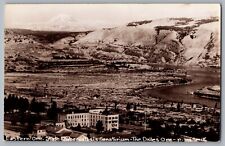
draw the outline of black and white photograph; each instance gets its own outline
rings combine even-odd
[[[221,142],[221,128],[221,4],[164,4],[159,4],[6,4],[4,10],[4,125],[4,141],[22,141],[103,142]]]

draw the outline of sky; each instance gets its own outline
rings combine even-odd
[[[5,28],[14,28],[30,26],[37,24],[40,25],[47,25],[49,21],[50,21],[56,17],[61,16],[70,17],[64,20],[70,20],[79,24],[97,26],[102,26],[111,27],[125,24],[129,22],[143,20],[148,20],[161,18],[176,17],[191,17],[204,18],[212,16],[220,16],[220,4],[7,4],[5,7]]]

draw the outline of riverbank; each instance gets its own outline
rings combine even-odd
[[[171,101],[191,103],[197,103],[208,106],[213,107],[214,107],[216,103],[219,107],[220,105],[220,100],[206,99],[208,98],[202,98],[193,94],[192,93],[197,90],[206,86],[216,86],[214,85],[220,86],[220,71],[217,69],[210,69],[210,70],[198,68],[198,69],[187,70],[187,73],[193,81],[188,84],[178,85],[165,87],[161,87],[152,89],[147,89],[143,91],[141,95],[143,96],[147,96],[158,97],[165,100]]]

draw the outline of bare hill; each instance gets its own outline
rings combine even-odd
[[[33,70],[37,69],[39,60],[64,59],[77,59],[84,58],[88,60],[97,60],[102,62],[109,61],[132,61],[142,63],[154,63],[178,65],[191,65],[204,67],[211,66],[220,66],[220,23],[218,18],[213,17],[206,19],[178,18],[174,18],[151,20],[147,20],[136,22],[131,22],[124,26],[101,29],[94,31],[77,32],[51,31],[35,31],[23,29],[5,29],[5,67],[6,71],[20,71]]]

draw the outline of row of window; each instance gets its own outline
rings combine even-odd
[[[108,117],[108,119],[118,119],[118,116],[105,116],[103,114],[103,116],[98,114],[91,114],[90,117],[93,118],[99,118],[99,119],[104,116],[105,117],[106,120],[107,118]]]
[[[82,123],[84,120],[85,122],[89,120],[87,119],[81,119]]]
[[[106,120],[108,119],[109,120],[118,119],[118,116],[114,116],[116,117],[107,117],[109,118],[105,117],[105,121]],[[97,116],[91,116],[91,119],[104,119],[103,117]]]
[[[95,118],[99,119],[103,118],[99,115],[90,115],[90,117],[95,119]]]
[[[79,125],[77,124],[80,124],[81,127],[85,126],[89,126],[89,124],[88,123],[70,123],[70,125],[74,127],[77,126]]]
[[[88,115],[68,115],[67,118],[68,119],[81,118],[88,118]]]
[[[118,121],[105,121],[105,124],[107,124],[110,123],[108,124],[114,123],[118,123]],[[91,124],[94,125],[96,124],[96,121],[91,121]]]
[[[92,118],[89,120],[94,121],[92,120],[98,121],[99,120],[103,121],[105,119],[97,118]]]
[[[114,119],[118,119],[118,116],[114,116],[116,117],[108,117],[109,120]]]
[[[64,127],[66,125],[62,124],[56,124],[56,126],[60,127]]]
[[[118,121],[108,121],[108,122],[109,124],[112,123],[118,123]],[[107,121],[105,122],[106,124],[107,122]]]
[[[112,127],[117,127],[119,125],[116,124],[112,124]]]
[[[85,120],[90,117],[87,116],[89,115],[67,115],[67,119],[79,119],[79,118],[83,120],[84,119]],[[103,117],[99,115],[91,115],[91,117],[90,115],[91,119],[103,120],[104,117]],[[107,117],[109,118],[105,117],[105,120],[111,120],[118,119],[118,116],[113,116],[115,117]]]

